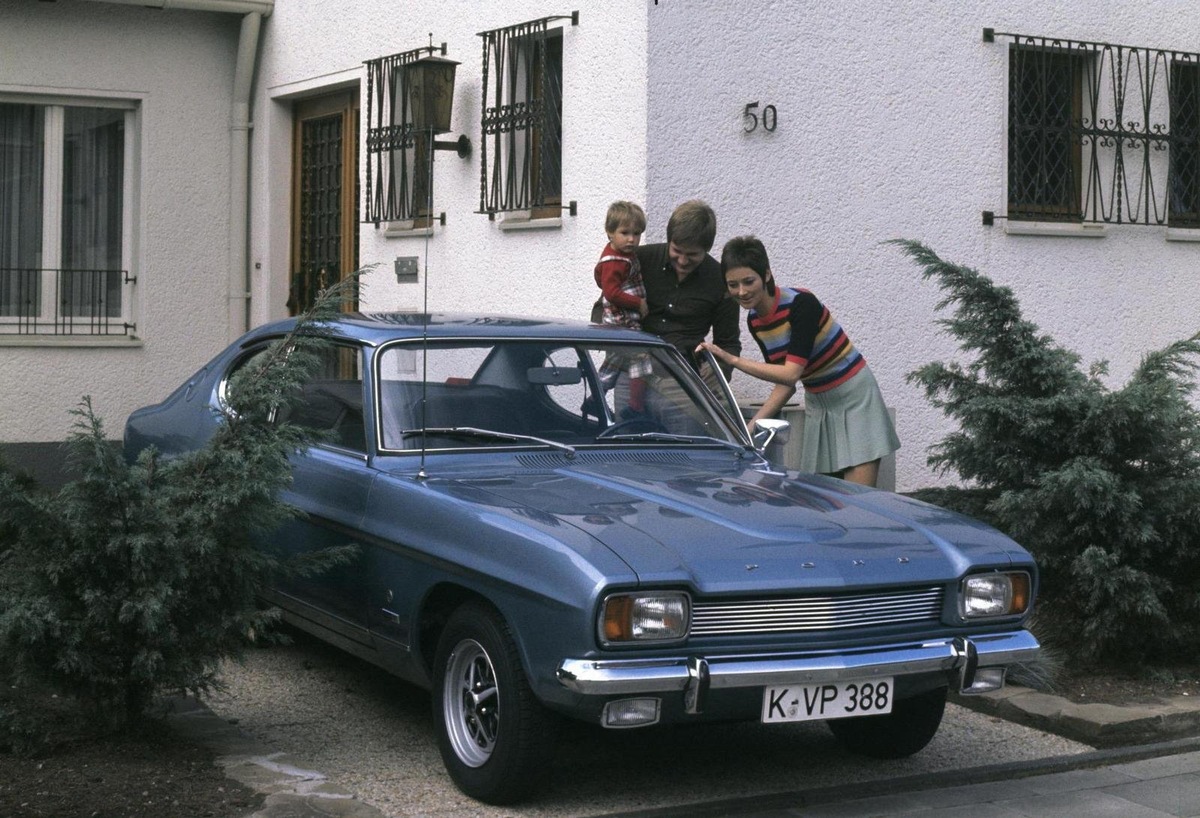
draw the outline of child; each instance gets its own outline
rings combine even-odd
[[[648,312],[645,289],[636,252],[646,225],[646,215],[639,205],[626,201],[615,201],[608,209],[605,225],[608,241],[594,270],[595,281],[603,293],[599,303],[603,310],[602,324],[609,325],[641,330],[641,320]],[[640,356],[628,362],[620,355],[611,355],[606,358],[600,373],[604,387],[609,390],[614,386],[622,369],[627,367],[630,380],[629,409],[636,413],[644,412],[645,382],[641,376],[649,374],[649,361]]]

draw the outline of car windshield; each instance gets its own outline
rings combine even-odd
[[[503,340],[472,341],[419,341],[395,343],[382,349],[376,357],[381,450],[390,451],[563,444],[559,448],[589,446],[674,445],[686,446],[711,445],[742,448],[748,444],[745,434],[716,401],[693,370],[670,347],[630,344]]]

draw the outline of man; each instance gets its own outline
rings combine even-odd
[[[714,211],[704,201],[692,200],[679,205],[672,214],[666,228],[666,242],[641,246],[636,250],[644,281],[649,312],[642,320],[642,328],[663,338],[678,348],[689,361],[695,361],[694,350],[712,331],[713,342],[736,358],[741,352],[738,304],[727,296],[727,287],[719,264],[709,253],[716,236],[716,219]],[[721,365],[727,378],[732,371]]]

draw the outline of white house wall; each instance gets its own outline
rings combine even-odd
[[[252,325],[284,315],[291,262],[292,107],[296,100],[366,82],[363,61],[436,43],[459,63],[451,138],[466,133],[475,147],[470,159],[439,151],[434,176],[434,211],[448,218],[429,238],[389,237],[369,224],[360,226],[361,262],[378,267],[366,277],[365,309],[420,308],[429,307],[585,318],[597,292],[590,272],[604,241],[603,212],[614,198],[640,200],[650,216],[646,241],[661,240],[669,211],[684,198],[704,197],[717,209],[717,253],[726,239],[750,231],[764,238],[780,281],[810,287],[827,302],[871,363],[896,416],[904,447],[897,458],[897,488],[911,489],[937,480],[925,465],[926,450],[952,427],[904,377],[925,362],[955,355],[954,342],[936,332],[938,292],[885,239],[918,238],[950,260],[970,264],[1015,289],[1027,314],[1086,360],[1110,359],[1113,383],[1122,382],[1143,353],[1199,330],[1195,276],[1200,243],[1169,241],[1161,227],[1114,226],[1097,239],[1018,235],[980,224],[982,211],[1005,212],[1007,43],[983,43],[983,28],[1200,52],[1200,18],[1174,0],[938,3],[850,0],[836,4],[663,0],[615,0],[600,5],[542,0],[280,1],[263,24],[252,106],[249,267]],[[70,425],[66,410],[89,393],[115,433],[133,408],[161,398],[226,342],[230,106],[239,16],[64,0],[54,3],[0,0],[0,91],[107,94],[138,101],[141,144],[135,179],[140,200],[133,245],[139,342],[100,347],[42,346],[0,339],[0,442],[61,440]],[[478,32],[579,10],[580,22],[563,26],[563,199],[578,201],[578,215],[547,229],[507,231],[478,210],[482,42]],[[744,132],[743,108],[752,101],[777,110],[776,130]],[[393,261],[418,256],[419,282],[396,283]],[[748,398],[762,393],[753,380],[738,376],[734,389]]]
[[[25,336],[0,336],[0,442],[39,443],[66,439],[72,420],[67,411],[90,394],[111,435],[119,440],[126,415],[135,408],[160,399],[224,345],[224,339],[207,328],[225,326],[226,301],[225,274],[228,256],[230,96],[238,21],[237,16],[160,10],[82,2],[30,3],[23,0],[0,0],[0,92],[134,99],[139,107],[140,154],[127,170],[140,203],[135,209],[130,272],[139,279],[134,289],[136,340],[107,340],[103,346],[89,345],[92,339],[69,337],[52,346]]]
[[[1200,19],[1192,5],[1168,0],[1134,3],[1097,0],[1049,3],[1038,0],[930,4],[916,0],[849,0],[832,4],[663,1],[649,8],[648,212],[657,222],[680,200],[700,195],[716,208],[719,226],[716,251],[732,236],[751,232],[763,238],[779,281],[810,288],[826,302],[868,359],[896,416],[903,447],[897,456],[897,487],[904,491],[936,481],[925,465],[926,450],[953,427],[904,376],[926,362],[953,357],[956,346],[935,327],[938,290],[886,240],[899,237],[924,241],[944,258],[974,267],[1014,290],[1027,316],[1088,362],[1109,359],[1112,383],[1122,383],[1144,353],[1200,331],[1200,244],[1167,240],[1165,227],[1112,226],[1098,239],[1008,235],[1002,221],[983,227],[981,212],[1005,212],[1007,41],[983,42],[982,29],[1200,52]],[[752,101],[777,107],[776,131],[744,132],[743,108]],[[740,376],[733,385],[743,395],[756,394],[755,384]]]
[[[444,139],[466,134],[474,145],[469,160],[443,150],[435,158],[433,212],[447,215],[430,237],[386,237],[383,227],[361,226],[361,264],[379,266],[367,276],[362,305],[367,310],[419,309],[425,302],[428,285],[428,308],[586,318],[598,292],[591,273],[606,240],[603,224],[607,204],[616,199],[646,199],[646,14],[643,0],[604,3],[603,11],[571,0],[508,0],[502,3],[450,0],[397,3],[379,0],[340,4],[335,14],[328,4],[282,0],[265,23],[254,117],[251,262],[258,264],[253,283],[255,324],[284,314],[290,262],[291,108],[293,101],[358,82],[362,84],[363,135],[367,129],[364,61],[425,46],[447,44],[446,58],[458,61],[451,132]],[[479,32],[579,10],[579,26],[563,19],[549,25],[563,28],[563,138],[562,198],[578,201],[578,216],[563,214],[560,226],[537,230],[506,231],[479,210],[482,43]],[[417,283],[396,283],[394,259],[417,255],[421,272]]]

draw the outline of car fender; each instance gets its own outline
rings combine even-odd
[[[638,576],[608,548],[589,534],[550,515],[530,514],[528,510],[481,505],[456,494],[453,482],[392,474],[376,477],[364,514],[363,531],[375,554],[369,603],[378,607],[381,599],[390,599],[389,613],[397,615],[396,638],[423,656],[434,646],[421,644],[420,618],[430,596],[438,587],[456,587],[491,603],[508,622],[532,685],[539,693],[560,691],[553,674],[561,657],[597,650],[594,615],[599,596],[607,586],[636,586]]]

